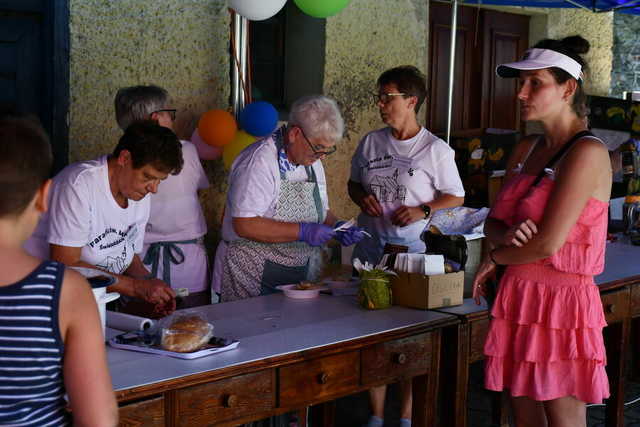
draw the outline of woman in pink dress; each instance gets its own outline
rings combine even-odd
[[[606,325],[598,290],[592,278],[603,270],[608,208],[612,176],[608,152],[604,144],[586,130],[583,78],[585,63],[580,54],[588,52],[589,43],[578,35],[559,40],[543,40],[527,51],[522,61],[500,65],[497,69],[498,76],[519,78],[522,119],[542,122],[544,134],[524,138],[514,149],[509,162],[509,174],[485,225],[485,232],[493,248],[481,266],[474,282],[474,298],[485,294],[484,283],[495,271],[496,265],[506,265],[492,311],[491,327],[484,348],[486,357],[485,387],[496,391],[509,390],[517,426],[586,426],[586,402],[599,403],[610,394],[605,368],[606,358],[601,329]]]

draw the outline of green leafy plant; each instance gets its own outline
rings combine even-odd
[[[383,309],[392,306],[392,293],[390,281],[390,275],[397,275],[392,271],[383,266],[379,265],[374,267],[373,265],[365,262],[364,266],[358,259],[354,259],[354,266],[359,273],[361,281],[358,294],[358,299],[361,306],[367,309]]]

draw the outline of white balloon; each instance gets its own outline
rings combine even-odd
[[[287,0],[229,0],[228,4],[230,8],[234,9],[237,13],[245,17],[250,20],[256,21],[265,20],[277,14],[284,6]]]

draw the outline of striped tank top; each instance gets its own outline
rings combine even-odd
[[[65,409],[62,357],[64,349],[58,321],[58,308],[64,268],[62,264],[51,261],[44,261],[33,272],[21,281],[7,286],[0,287],[0,425],[23,426],[55,426],[68,425],[71,420]]]

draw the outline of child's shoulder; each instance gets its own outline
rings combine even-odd
[[[40,276],[44,275],[53,279],[56,277],[53,270],[57,270],[55,261],[44,261],[20,250],[13,253],[7,251],[0,259],[0,287],[8,286],[35,280]]]
[[[80,287],[85,288],[89,287],[89,285],[85,278],[78,272],[67,267],[64,271],[63,283],[66,288],[72,288],[69,290],[76,292]]]

